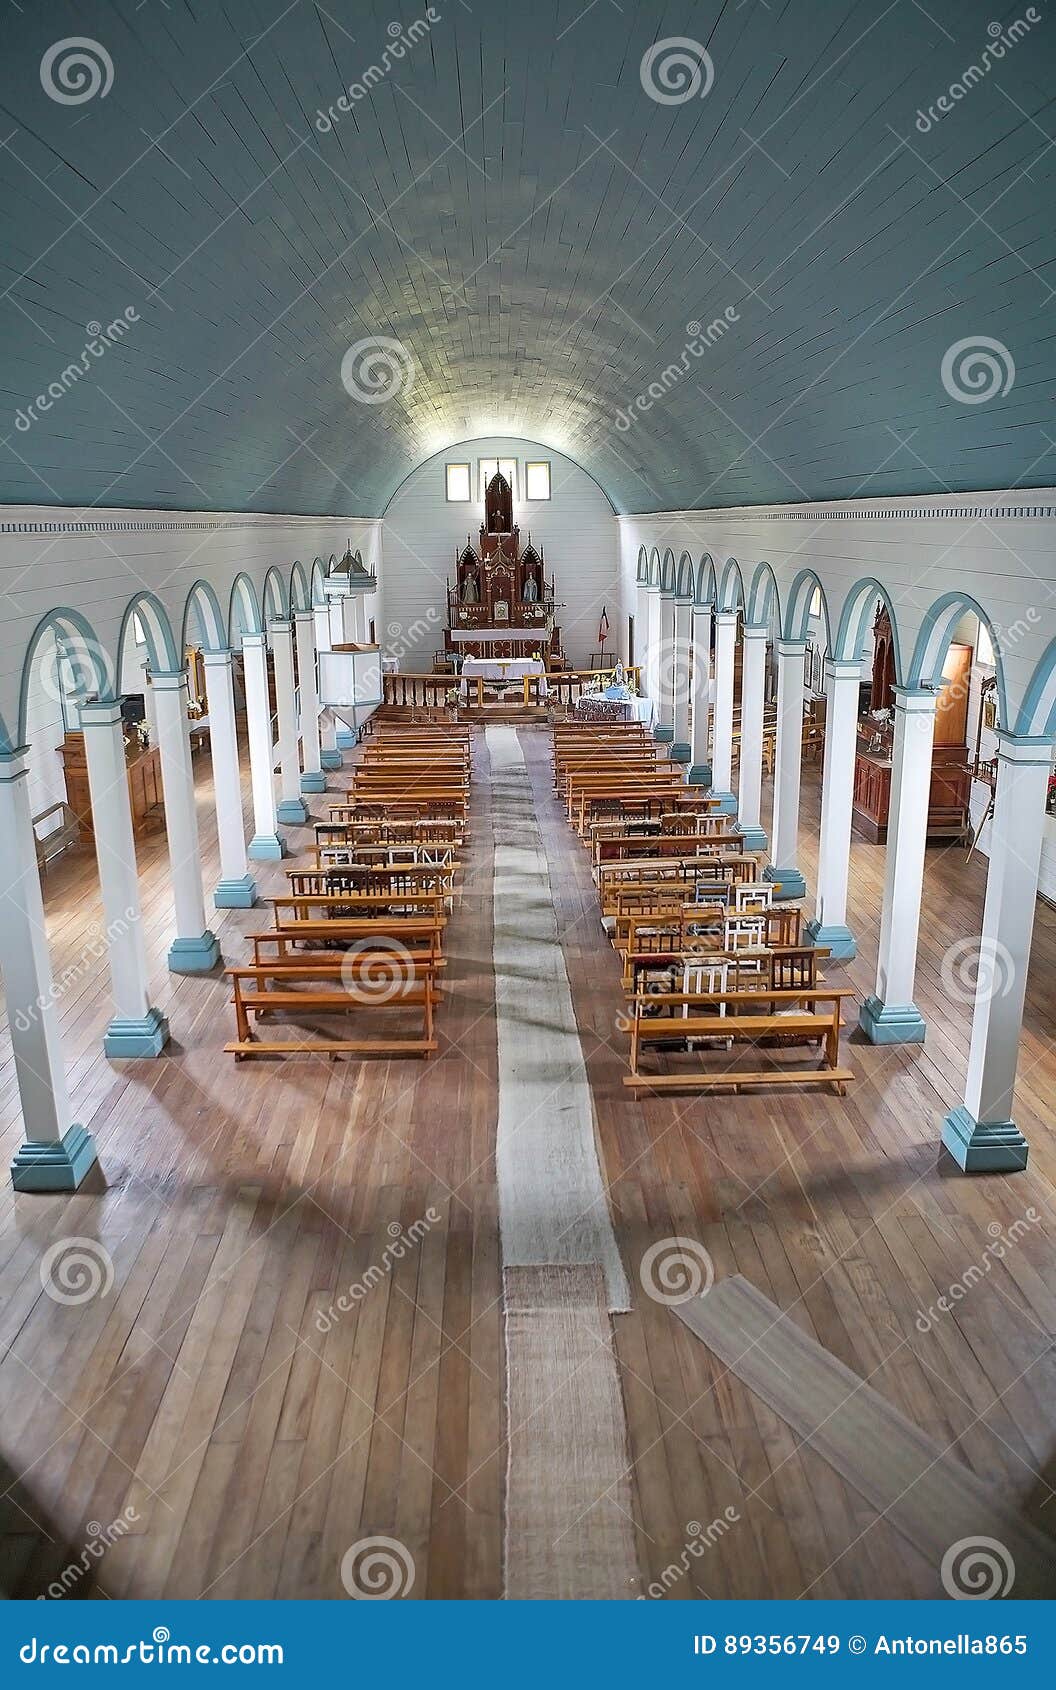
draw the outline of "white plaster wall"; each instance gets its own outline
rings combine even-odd
[[[491,437],[453,445],[418,467],[395,494],[384,516],[384,566],[381,574],[384,624],[378,630],[382,643],[398,656],[403,668],[420,672],[431,669],[433,653],[443,647],[446,622],[446,586],[454,574],[455,555],[470,537],[476,546],[483,515],[482,502],[447,503],[445,489],[445,463],[470,461],[474,493],[478,486],[477,465],[479,458],[515,458],[518,463],[518,494],[513,515],[525,546],[530,531],[533,543],[544,550],[547,576],[554,574],[564,649],[576,667],[585,667],[596,645],[601,609],[607,606],[612,647],[625,639],[625,620],[618,613],[620,590],[618,531],[610,502],[590,476],[563,455],[535,442],[508,437]],[[523,467],[526,460],[551,460],[551,501],[526,503],[523,498]]]

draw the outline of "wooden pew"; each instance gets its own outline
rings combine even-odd
[[[239,1061],[249,1056],[311,1053],[397,1056],[404,1055],[432,1055],[438,1047],[434,1032],[433,1011],[439,999],[433,960],[408,957],[399,959],[400,973],[380,984],[358,961],[350,968],[347,959],[322,959],[258,963],[225,969],[232,982],[237,1037],[224,1048]],[[310,1037],[261,1040],[250,1021],[277,1014],[292,1018],[382,1010],[396,1013],[419,1009],[423,1026],[419,1037],[382,1033],[354,1038]]]
[[[854,995],[851,988],[818,987],[812,990],[768,991],[765,999],[776,1008],[770,1013],[760,1013],[760,992],[700,992],[640,993],[635,996],[630,1024],[630,1070],[623,1083],[630,1088],[660,1091],[683,1091],[730,1087],[737,1093],[745,1086],[831,1084],[837,1095],[843,1096],[854,1072],[838,1065],[842,999]],[[698,1063],[708,1054],[699,1041],[759,1044],[765,1039],[779,1040],[782,1049],[794,1044],[820,1046],[821,1066],[814,1069],[772,1067],[699,1069],[692,1073],[643,1074],[638,1066],[643,1046],[694,1044],[690,1057]]]
[[[386,916],[285,922],[267,931],[249,935],[255,963],[342,959],[342,952],[333,948],[307,952],[304,947],[314,940],[320,946],[345,946],[344,960],[353,953],[365,968],[372,963],[382,971],[393,966],[393,957],[409,956],[432,961],[436,968],[444,966],[442,946],[445,917],[396,917]]]

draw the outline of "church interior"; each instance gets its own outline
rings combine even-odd
[[[45,0],[0,14],[0,336],[0,884],[0,1594],[52,1600],[862,1601],[1056,1596],[1056,359],[1056,22],[1043,5],[994,12],[979,0],[554,0],[413,6],[398,22],[373,0]]]

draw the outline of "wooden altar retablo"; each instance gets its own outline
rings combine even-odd
[[[552,576],[547,582],[543,553],[529,542],[522,553],[518,526],[513,521],[512,487],[501,471],[492,477],[485,490],[485,514],[476,548],[469,537],[465,548],[457,555],[454,585],[448,588],[448,627],[444,635],[447,653],[498,658],[530,657],[538,653],[548,664],[561,661],[560,630],[555,624],[555,584]]]

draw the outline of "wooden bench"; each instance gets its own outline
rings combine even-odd
[[[843,1097],[854,1072],[838,1065],[842,998],[854,995],[851,988],[820,987],[812,990],[767,991],[768,1002],[786,1007],[786,1013],[759,1013],[759,992],[705,992],[640,993],[635,996],[630,1024],[630,1071],[623,1082],[626,1087],[659,1091],[683,1091],[730,1087],[737,1093],[745,1086],[831,1084],[836,1094]],[[821,1066],[815,1069],[766,1068],[702,1070],[691,1073],[643,1074],[638,1067],[642,1046],[692,1044],[691,1057],[698,1061],[705,1054],[698,1041],[759,1044],[766,1039],[779,1040],[782,1049],[794,1044],[820,1046]]]
[[[750,991],[767,995],[769,991],[817,987],[820,979],[819,966],[830,954],[829,948],[799,945],[766,947],[758,950],[730,950],[703,940],[688,940],[683,947],[675,947],[670,942],[674,935],[643,935],[633,949],[629,948],[623,953],[622,987],[630,998],[647,989],[644,982],[651,979],[670,977],[695,963],[728,963],[731,975],[728,990]]]
[[[439,997],[432,960],[402,956],[395,971],[385,981],[371,975],[358,957],[351,969],[346,961],[331,959],[254,963],[224,970],[232,981],[237,1037],[224,1048],[239,1061],[249,1056],[324,1053],[333,1058],[340,1054],[398,1056],[431,1055],[439,1048],[434,1034],[433,1011]],[[307,1015],[332,1015],[382,1009],[392,1011],[421,1010],[422,1030],[419,1038],[385,1033],[359,1038],[302,1037],[295,1039],[261,1040],[251,1025],[251,1017],[258,1023],[263,1016],[281,1014],[289,1018]]]
[[[436,968],[444,966],[442,951],[444,918],[426,917],[357,917],[345,919],[295,920],[276,925],[268,931],[249,935],[255,963],[331,960],[352,954],[363,959],[365,966],[372,958],[383,964],[394,955],[408,954],[433,962]],[[310,952],[304,948],[314,942],[321,948]]]

